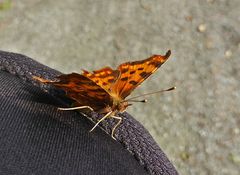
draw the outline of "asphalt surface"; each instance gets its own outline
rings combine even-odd
[[[106,66],[117,67],[117,65],[126,61],[144,59],[153,54],[164,54],[169,49],[173,50],[169,60],[151,77],[147,80],[131,96],[174,86],[178,88],[174,91],[148,97],[148,104],[136,104],[128,108],[128,112],[141,122],[150,132],[165,152],[181,174],[215,174],[238,175],[240,171],[240,67],[240,0],[197,0],[193,1],[187,0],[180,1],[176,0],[158,0],[150,1],[146,0],[130,1],[122,0],[115,1],[71,0],[67,1],[61,0],[57,1],[43,0],[24,0],[20,1],[0,0],[0,50],[15,52],[27,55],[44,64],[66,73],[75,72],[81,72],[81,69],[93,70]]]

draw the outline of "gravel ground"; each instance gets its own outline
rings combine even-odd
[[[168,49],[172,49],[172,56],[165,65],[139,88],[135,91],[133,95],[170,87],[177,86],[177,90],[163,94],[150,96],[147,104],[136,104],[127,111],[137,118],[151,133],[181,174],[214,174],[239,175],[240,167],[240,62],[238,57],[240,53],[240,0],[234,0],[167,0],[138,0],[132,1],[122,0],[110,1],[76,0],[60,0],[56,1],[44,0],[24,0],[18,1],[0,0],[0,50],[21,53],[31,57],[51,67],[67,73],[74,72],[79,72],[83,69],[93,70],[108,65],[114,67],[125,61],[143,59],[153,54],[164,54]]]

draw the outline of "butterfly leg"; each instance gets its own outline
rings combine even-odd
[[[97,122],[94,126],[90,131],[91,133],[99,124],[100,123],[112,114],[112,111],[109,112]]]
[[[122,118],[120,117],[114,116],[110,116],[113,118],[118,120],[117,124],[113,127],[111,135],[112,138],[116,140],[114,136],[115,129],[121,124],[122,120]]]
[[[78,107],[64,108],[58,108],[58,110],[75,110],[82,109],[86,109],[86,108],[91,110],[92,111],[94,110],[89,106],[78,106]]]

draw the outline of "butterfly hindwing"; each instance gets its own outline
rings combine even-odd
[[[49,84],[53,84],[56,87],[65,91],[67,96],[76,101],[79,106],[88,106],[92,107],[96,111],[101,109],[112,103],[112,99],[108,93],[101,87],[95,83],[95,82],[84,76],[76,73],[72,73],[70,74],[64,74],[57,77],[55,78],[59,79],[59,81],[53,82],[49,82]]]

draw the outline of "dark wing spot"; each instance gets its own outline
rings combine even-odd
[[[137,82],[133,80],[129,82],[130,84],[135,85],[137,84]]]
[[[91,80],[91,78],[95,78],[96,77],[93,73],[92,75],[89,76],[88,74],[87,77],[89,77]]]
[[[135,71],[130,71],[130,74],[133,74],[137,71],[133,70]]]
[[[143,70],[145,68],[141,67],[139,68],[137,69],[139,70]]]
[[[99,83],[99,80],[96,80],[95,83]]]
[[[122,68],[121,73],[125,73],[129,70],[126,68],[124,69],[123,70]]]
[[[162,63],[155,61],[152,62],[148,65],[153,65],[155,67],[160,67],[162,65],[160,64]]]
[[[128,79],[128,77],[123,77],[125,78],[121,78],[121,81],[127,81]]]
[[[103,82],[102,85],[105,86],[109,83]]]
[[[98,75],[98,78],[105,78],[109,75],[107,74],[101,74],[103,75]]]
[[[142,78],[144,78],[148,76],[150,74],[146,72],[143,72],[139,74]]]
[[[114,79],[108,79],[108,81],[109,83],[113,83],[114,81]]]

